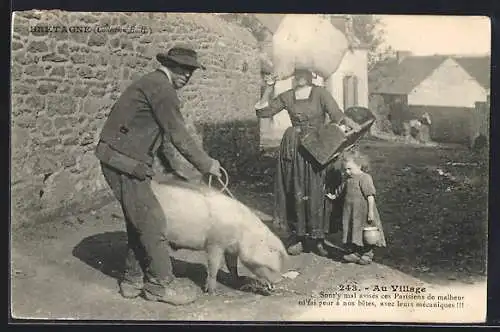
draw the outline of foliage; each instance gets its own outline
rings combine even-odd
[[[368,60],[368,69],[371,70],[376,64],[393,56],[394,50],[389,46],[385,45],[385,34],[384,25],[380,17],[373,15],[352,15],[352,28],[355,35],[362,43],[368,45],[369,49]]]
[[[233,13],[224,13],[222,14],[217,14],[220,18],[228,22],[235,23],[247,29],[251,32],[258,42],[262,42],[271,36],[267,29],[253,14]]]
[[[230,176],[233,177],[237,174],[245,171],[244,167],[250,161],[255,159],[259,152],[259,144],[260,140],[259,133],[259,124],[257,120],[238,121],[222,123],[203,123],[197,125],[198,131],[202,133],[203,139],[203,145],[212,157],[218,159],[224,168],[228,171]]]

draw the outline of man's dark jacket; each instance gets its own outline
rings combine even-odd
[[[167,142],[170,141],[186,159],[194,165],[201,173],[207,174],[212,164],[212,160],[204,150],[198,146],[191,135],[187,131],[183,117],[180,111],[180,103],[177,94],[166,73],[159,69],[144,76],[128,87],[113,106],[101,132],[100,139],[96,149],[96,155],[102,162],[132,175],[140,164],[151,167],[161,139],[163,139],[163,148],[167,152]]]

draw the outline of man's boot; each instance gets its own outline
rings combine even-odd
[[[186,278],[175,278],[169,283],[164,285],[161,290],[155,285],[151,287],[145,286],[144,291],[144,296],[146,300],[168,303],[174,305],[184,305],[189,304],[197,300],[201,292],[200,288],[192,281]]]
[[[141,295],[144,284],[143,282],[134,282],[134,283],[126,281],[121,281],[119,285],[120,289],[120,294],[125,298],[135,298]]]

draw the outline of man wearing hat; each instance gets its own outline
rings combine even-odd
[[[200,68],[205,69],[198,61],[196,52],[187,46],[175,46],[166,53],[159,53],[156,58],[162,64],[159,69],[144,76],[128,87],[113,106],[102,130],[96,150],[96,155],[100,161],[103,174],[108,184],[121,204],[125,218],[128,240],[128,250],[124,275],[120,283],[120,293],[127,298],[135,298],[142,294],[147,300],[165,302],[178,305],[193,302],[197,296],[197,286],[187,279],[173,277],[168,241],[162,233],[166,221],[163,212],[150,187],[150,182],[154,173],[152,167],[155,153],[158,149],[169,160],[168,143],[172,143],[182,155],[202,173],[220,176],[220,163],[211,157],[197,145],[187,130],[180,110],[180,103],[176,91],[186,85],[196,69]],[[181,170],[175,168],[175,164],[171,163],[174,172],[180,174]]]

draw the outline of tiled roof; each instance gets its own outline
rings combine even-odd
[[[491,73],[490,62],[490,56],[482,56],[480,57],[454,57],[454,60],[462,66],[472,77],[476,79],[479,84],[486,89],[490,89],[490,77]]]
[[[375,78],[371,89],[372,93],[401,94],[408,94],[437,68],[444,62],[447,57],[445,56],[410,56],[405,58],[399,63],[396,59],[371,71],[370,76]]]
[[[488,90],[490,87],[490,56],[462,56],[434,55],[432,56],[409,56],[403,59],[399,64],[396,59],[374,68],[370,73],[371,82],[370,83],[370,89],[372,93],[401,94],[408,94],[419,84],[447,59],[450,58],[457,62],[465,70],[482,86]]]

